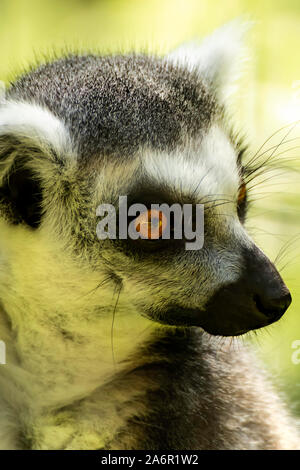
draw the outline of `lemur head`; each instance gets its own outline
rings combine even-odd
[[[233,72],[240,52],[239,29],[231,25],[216,32],[199,45],[183,46],[165,58],[134,54],[110,56],[72,55],[39,66],[12,83],[0,105],[0,258],[0,298],[15,324],[21,314],[20,307],[41,315],[46,311],[56,312],[56,321],[73,312],[80,316],[83,329],[111,307],[112,299],[118,297],[119,312],[136,312],[151,321],[169,325],[197,326],[214,335],[237,335],[268,325],[281,317],[291,302],[290,294],[274,266],[252,241],[243,226],[248,203],[241,149],[229,129],[223,99],[233,80]],[[198,250],[186,250],[184,240],[114,239],[99,240],[96,231],[98,220],[96,211],[99,204],[108,203],[117,206],[120,195],[128,197],[128,203],[155,203],[204,204],[204,246]],[[79,314],[76,307],[79,298],[84,311]]]

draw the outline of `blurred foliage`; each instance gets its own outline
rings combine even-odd
[[[106,51],[116,52],[137,49],[163,53],[183,41],[204,35],[225,22],[241,15],[255,22],[249,37],[249,48],[254,54],[248,65],[233,107],[238,125],[246,135],[250,146],[250,156],[264,143],[273,132],[300,118],[300,63],[298,50],[300,43],[300,0],[218,0],[88,0],[0,0],[0,42],[1,46],[0,79],[7,81],[38,57],[67,49]],[[252,196],[255,201],[248,224],[250,233],[273,260],[282,247],[286,246],[278,266],[284,268],[283,275],[292,292],[294,301],[286,316],[278,323],[250,337],[256,343],[263,359],[289,396],[300,414],[300,366],[292,363],[292,342],[300,338],[300,244],[299,233],[300,211],[299,149],[291,149],[299,143],[300,125],[292,129],[290,125],[267,141],[262,151],[279,143],[287,132],[286,141],[275,150],[275,155],[282,153],[282,168],[276,175],[266,174],[264,184],[254,184]]]

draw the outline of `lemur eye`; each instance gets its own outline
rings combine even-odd
[[[238,195],[237,204],[237,210],[238,216],[242,223],[245,221],[246,212],[247,208],[247,191],[245,182],[242,182],[240,186]]]
[[[167,219],[163,212],[157,210],[149,209],[138,216],[135,220],[135,228],[137,232],[139,232],[142,238],[151,240],[160,239],[162,235],[166,229],[167,225]]]
[[[246,186],[245,182],[241,182],[243,183],[240,186],[238,196],[238,206],[242,205],[245,202],[247,190],[246,192]]]

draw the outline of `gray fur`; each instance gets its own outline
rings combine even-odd
[[[201,129],[207,127],[215,110],[214,99],[208,91],[199,81],[197,75],[168,64],[160,58],[137,55],[102,57],[90,55],[86,56],[70,56],[39,67],[15,82],[8,93],[8,97],[32,101],[48,108],[64,122],[79,148],[79,152],[82,157],[89,158],[93,155],[106,155],[131,156],[142,144],[161,149],[172,149],[184,135],[193,135]]]

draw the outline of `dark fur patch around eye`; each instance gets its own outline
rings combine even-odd
[[[31,227],[36,228],[40,225],[42,212],[41,206],[42,196],[42,191],[41,186],[36,176],[33,171],[26,167],[21,163],[17,163],[13,167],[5,179],[4,184],[0,189],[0,202],[7,218],[14,224],[25,223]]]

